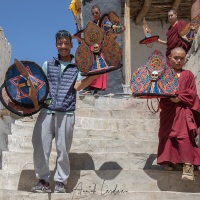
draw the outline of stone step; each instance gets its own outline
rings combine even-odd
[[[78,153],[106,153],[117,152],[121,153],[125,152],[136,153],[156,153],[157,149],[158,141],[130,141],[127,137],[127,140],[123,140],[103,139],[92,139],[88,138],[84,139],[82,138],[80,139],[74,138],[72,143],[71,152]],[[31,140],[29,141],[16,135],[13,137],[11,134],[8,138],[8,149],[9,151],[18,152],[33,152],[33,148]]]
[[[126,130],[128,131],[120,130],[102,130],[100,129],[96,130],[84,128],[85,129],[81,128],[81,129],[75,126],[74,131],[74,138],[79,138],[79,139],[83,138],[98,139],[106,139],[130,141],[158,141],[158,131],[150,131],[146,132],[141,130],[134,131],[136,130]]]
[[[72,170],[97,170],[101,169],[102,170],[121,169],[125,170],[142,169],[162,169],[163,167],[156,165],[156,154],[138,153],[128,153],[130,152],[122,153],[89,153],[91,154],[85,153],[75,153],[71,152],[69,155],[70,161],[70,165]],[[16,171],[21,171],[27,169],[34,169],[33,164],[33,154],[25,152],[14,152],[2,151],[3,164],[2,169],[4,170],[11,171],[15,170]],[[54,170],[57,155],[55,151],[52,151],[50,158],[50,169]]]
[[[182,171],[170,171],[172,172],[161,170],[96,170],[98,171],[90,170],[85,171],[81,170],[72,170],[66,187],[68,193],[73,193],[80,194],[80,191],[84,192],[85,191],[89,193],[93,191],[97,191],[97,193],[102,194],[110,193],[115,190],[117,190],[126,193],[133,192],[140,192],[144,191],[148,192],[157,191],[172,191],[181,192],[200,193],[200,173],[195,171],[195,181],[185,181],[181,180]],[[0,172],[0,189],[11,190],[15,190],[30,191],[31,188],[36,182],[35,174],[33,170],[23,170],[21,173],[17,172],[6,172],[2,170]],[[51,184],[53,187],[53,179],[51,176]]]
[[[9,171],[17,173],[18,172],[20,172],[25,169],[34,169],[33,162],[33,153],[27,152],[17,152],[3,151],[2,154],[2,170],[9,172]],[[49,161],[49,165],[51,168],[52,170],[55,166],[56,156],[56,152],[52,150]]]
[[[69,193],[62,194],[56,193],[46,194],[48,193],[32,193],[24,191],[2,190],[0,190],[0,196],[1,200],[42,200],[50,200],[48,199],[55,200],[71,200],[75,199],[88,200],[123,200],[121,199],[130,200],[183,200],[199,200],[200,196],[200,194],[196,193],[177,192],[161,191],[152,191],[148,192],[144,191],[140,192],[125,192],[118,190],[113,190],[107,191],[107,193],[99,192],[97,195],[97,192],[82,191]]]
[[[156,113],[156,114],[149,111],[148,109],[144,110],[133,110],[135,111],[129,110],[103,110],[92,108],[80,108],[76,110],[76,118],[81,117],[97,118],[110,119],[148,119],[159,119],[159,113]]]
[[[141,131],[145,132],[152,131],[158,131],[159,127],[159,120],[155,119],[147,119],[149,120],[143,119],[113,119],[93,118],[85,117],[81,117],[76,120],[75,125],[77,127],[85,129],[92,129],[97,130],[101,129],[110,130],[121,130],[128,131],[132,130],[133,131]]]
[[[132,130],[137,131],[146,131],[144,132],[153,131],[158,131],[159,125],[159,120],[157,119],[117,119],[111,118],[107,119],[101,118],[79,117],[77,117],[75,123],[75,127],[86,129],[103,130],[101,129],[110,130],[121,130],[128,131]],[[26,124],[22,121],[16,121],[15,124],[20,125],[22,125],[21,130],[21,131],[25,132],[24,129],[25,125],[29,131],[30,128],[31,129],[33,129],[34,123]],[[15,130],[13,129],[14,127],[13,125],[12,127],[12,134]],[[20,131],[20,129],[17,130]]]
[[[76,109],[83,108],[94,108],[102,110],[128,110],[132,111],[137,110],[148,110],[148,104],[150,105],[152,100],[152,102],[153,106],[156,110],[158,106],[158,101],[155,99],[153,99],[149,100],[149,104],[146,99],[127,98],[114,98],[100,97],[97,99],[93,98],[93,97],[88,95],[82,100],[77,99]]]
[[[128,141],[134,140],[138,140],[157,141],[158,139],[158,130],[152,131],[145,131],[141,129],[143,128],[141,125],[140,129],[136,130],[115,130],[107,129],[109,130],[101,129],[97,129],[85,128],[81,128],[79,127],[75,124],[73,137],[81,139],[81,138],[100,139],[111,139],[116,140],[114,139],[126,140],[130,140]],[[16,135],[22,137],[22,140],[27,141],[25,140],[31,141],[33,130],[34,125],[30,126],[19,125],[17,124],[12,124],[11,127],[12,131],[12,136],[15,137]]]
[[[159,113],[153,113],[148,110],[149,109],[139,110],[135,110],[133,111],[128,109],[126,110],[101,110],[97,108],[80,108],[76,110],[76,120],[77,120],[82,117],[106,119],[143,119],[147,120],[150,119],[154,119],[158,120],[159,118]],[[13,119],[12,122],[19,125],[30,126],[32,127],[35,123],[36,120],[39,113],[29,117],[23,117],[11,118]]]

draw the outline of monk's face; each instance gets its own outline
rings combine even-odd
[[[170,56],[170,60],[172,68],[177,72],[181,72],[185,62],[185,58],[186,54],[184,50],[181,50],[177,49],[179,50],[175,50],[173,51],[172,49],[172,52]]]
[[[93,18],[96,23],[99,19],[100,21],[101,14],[100,10],[98,8],[94,8],[93,10],[92,8],[92,12],[91,10]]]
[[[168,20],[171,26],[172,25],[177,21],[177,13],[176,15],[173,11],[169,11],[168,14]]]

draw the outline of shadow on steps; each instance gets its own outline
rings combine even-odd
[[[95,170],[95,166],[92,158],[89,154],[85,153],[80,154],[76,153],[70,153],[69,156],[70,162],[70,166],[71,170],[74,170],[74,172],[70,174],[69,178],[68,179],[68,183],[66,187],[67,192],[72,192],[74,188],[77,184],[81,176],[81,171],[86,170],[90,170],[94,171],[99,178],[103,180],[111,180],[116,178],[120,173],[122,169],[120,165],[117,163],[112,161],[103,163],[99,170]],[[32,187],[36,184],[38,180],[36,179],[34,170],[23,170],[20,175],[20,177],[18,185],[18,190],[23,191],[30,191]],[[53,177],[54,177],[56,166],[54,170],[55,171],[51,171],[50,182],[50,184],[52,188],[53,189],[55,185]],[[112,173],[109,173],[109,170],[112,170]],[[106,171],[103,174],[102,171]]]
[[[157,185],[160,190],[163,191],[167,191],[195,193],[199,193],[200,191],[200,172],[198,171],[196,171],[194,172],[195,176],[195,181],[189,181],[183,180],[181,179],[182,173],[182,168],[181,166],[177,166],[177,169],[173,171],[166,171],[163,166],[161,166],[154,164],[156,159],[156,154],[151,154],[147,160],[145,165],[144,168],[145,173],[151,178],[157,181]]]

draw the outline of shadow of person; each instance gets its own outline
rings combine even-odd
[[[94,170],[95,168],[94,163],[91,156],[89,154],[85,153],[77,154],[79,153],[71,153],[69,154],[70,164],[70,169],[76,172],[74,173],[69,176],[68,183],[66,187],[67,192],[69,192],[73,190],[77,183],[80,178],[80,171],[83,170]],[[38,180],[37,180],[35,175],[35,171],[31,169],[23,170],[22,171],[19,178],[18,186],[18,190],[23,191],[30,191],[32,187],[36,184]],[[51,170],[50,181],[52,192],[55,185],[54,180],[54,175],[57,167],[55,164],[54,170]]]
[[[80,178],[81,169],[82,170],[95,170],[95,166],[92,157],[87,153],[70,153],[69,155],[70,163],[70,167],[72,171],[73,169],[73,173],[70,173],[70,175],[68,179],[68,184],[67,182],[66,189],[67,193],[71,193],[72,192],[74,188],[77,184]]]
[[[80,176],[82,170],[94,170],[97,176],[103,180],[111,180],[118,176],[122,169],[122,168],[118,163],[111,161],[103,163],[99,170],[95,170],[95,165],[93,160],[91,156],[87,153],[70,153],[69,155],[71,172],[69,178],[68,177],[68,182],[65,188],[67,193],[71,193],[78,183]],[[22,170],[21,174],[20,175],[18,186],[18,190],[23,191],[30,191],[31,189],[37,182],[38,181],[35,176],[35,172],[36,171],[27,169],[28,170]],[[50,182],[52,193],[54,190],[55,184],[54,180],[54,176],[56,169],[57,166],[55,166],[54,170],[51,171]]]
[[[69,154],[70,166],[71,170],[95,170],[95,167],[94,162],[91,156],[87,153],[71,153]]]
[[[70,160],[71,170],[73,170],[73,173],[71,173],[68,179],[68,183],[66,187],[66,191],[70,193],[71,193],[77,184],[80,178],[80,174],[82,170],[94,170],[97,176],[103,180],[111,180],[118,176],[122,169],[120,165],[118,165],[118,163],[112,161],[106,162],[98,169],[100,170],[95,170],[95,166],[94,162],[92,158],[89,154],[85,153],[79,154],[75,153],[71,153],[70,156]]]
[[[147,170],[152,169],[157,170],[155,169],[160,170],[163,168],[161,166],[156,164],[156,162],[157,154],[150,154],[146,161],[145,166],[144,164],[143,170]]]
[[[185,181],[181,179],[182,173],[182,168],[178,167],[178,169],[174,171],[166,171],[163,166],[161,166],[154,164],[156,159],[156,154],[151,154],[147,160],[143,169],[146,174],[151,178],[157,181],[157,185],[160,191],[167,191],[195,193],[199,193],[200,191],[200,179],[199,175],[200,173],[197,171],[195,171],[195,181]]]
[[[30,191],[31,189],[37,182],[38,181],[35,176],[35,171],[33,170],[22,170],[22,172],[21,172],[18,184],[18,190],[23,191]]]
[[[117,177],[121,171],[122,169],[122,168],[117,162],[109,161],[110,162],[106,162],[99,168],[100,169],[95,171],[98,177],[99,177],[103,180],[111,180]]]
[[[23,170],[20,175],[18,186],[18,190],[21,191],[25,191],[30,192],[31,189],[38,181],[35,176],[35,171],[33,170]],[[51,188],[54,188],[52,187],[54,183],[53,182],[53,174],[56,172],[52,171],[51,170],[51,175],[50,180]],[[49,200],[53,199],[51,197],[51,193],[48,193],[48,200]]]

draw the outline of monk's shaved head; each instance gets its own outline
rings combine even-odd
[[[168,13],[172,12],[177,15],[177,11],[174,9],[172,9],[168,11]]]
[[[174,52],[184,52],[185,56],[186,54],[185,50],[181,47],[177,47],[171,50],[171,54],[170,55],[172,56]]]
[[[170,58],[171,67],[173,68],[175,72],[179,73],[181,72],[185,62],[186,53],[184,49],[180,47],[175,47],[177,48],[172,49],[171,53],[169,58]]]

